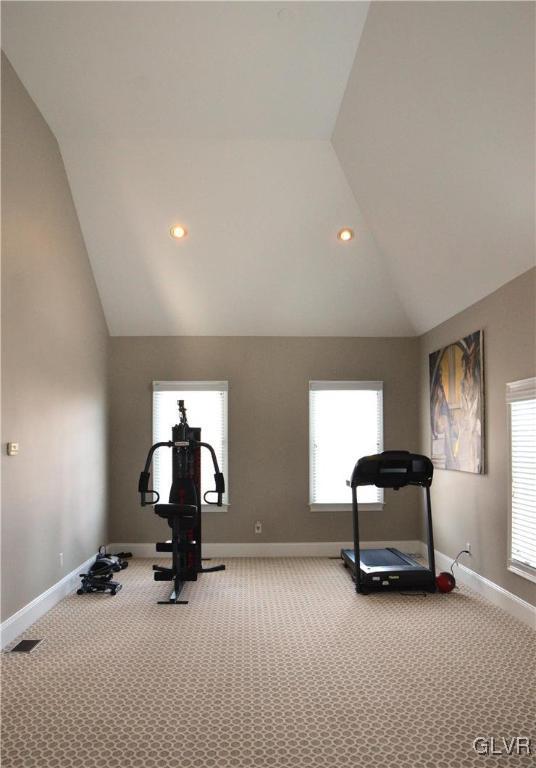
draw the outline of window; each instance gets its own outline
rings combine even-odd
[[[179,420],[177,401],[181,399],[185,401],[188,422],[191,427],[201,427],[201,440],[211,444],[215,451],[221,472],[225,475],[226,491],[223,498],[224,505],[228,505],[229,482],[228,471],[227,424],[228,383],[220,381],[161,381],[153,383],[153,443],[171,440],[171,429]],[[155,452],[153,462],[153,473],[154,489],[159,492],[163,502],[168,500],[172,479],[171,452],[163,448]],[[214,488],[214,472],[212,462],[207,449],[201,449],[201,495]]]
[[[508,569],[536,582],[536,377],[507,384],[507,402],[509,414],[510,448],[510,489],[509,493],[510,503]]]
[[[309,423],[310,501],[311,509],[342,510],[351,509],[351,491],[345,482],[350,479],[356,461],[363,456],[383,451],[383,383],[375,381],[312,381],[309,385]],[[365,505],[364,509],[378,509],[383,503],[383,490],[371,485],[358,488],[358,502]]]

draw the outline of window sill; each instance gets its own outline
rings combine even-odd
[[[352,511],[352,503],[310,503],[309,506],[310,511],[330,512],[345,511]],[[365,503],[359,504],[359,511],[383,511],[384,503],[376,502],[378,503]]]
[[[202,512],[209,512],[218,511],[223,512],[227,511],[230,506],[229,504],[222,504],[220,508],[215,504],[208,504],[202,503]]]
[[[507,567],[508,570],[526,579],[536,583],[536,569],[532,568],[532,567],[516,561],[509,561]]]

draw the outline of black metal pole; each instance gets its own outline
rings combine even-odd
[[[173,517],[172,526],[172,559],[173,567],[174,589],[173,595],[169,598],[177,602],[182,586],[180,582],[181,574],[181,566],[179,552],[179,524],[177,519]]]
[[[427,523],[428,545],[428,566],[432,576],[432,580],[435,586],[435,556],[433,534],[433,529],[431,505],[431,499],[430,488],[427,484],[425,488],[427,512]]]

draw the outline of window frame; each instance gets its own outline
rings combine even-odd
[[[384,381],[348,380],[310,380],[308,391],[308,412],[309,428],[308,432],[309,470],[309,511],[329,512],[352,511],[352,504],[350,498],[350,489],[348,489],[349,499],[348,503],[321,503],[313,502],[313,462],[312,439],[311,396],[311,391],[325,390],[329,391],[344,390],[371,390],[380,393],[381,403],[379,418],[380,427],[379,432],[379,445],[378,452],[382,452],[384,448]],[[383,511],[385,503],[384,488],[377,488],[380,501],[363,503],[359,503],[359,509],[365,511]]]
[[[508,444],[508,526],[507,549],[507,570],[532,582],[536,583],[536,567],[521,562],[512,557],[512,524],[513,520],[512,467],[512,429],[511,406],[513,402],[536,399],[536,376],[525,379],[506,383],[507,426]]]
[[[219,507],[214,504],[207,504],[202,502],[201,507],[203,512],[207,511],[216,512],[226,511],[230,506],[229,481],[229,443],[228,426],[229,418],[228,414],[229,406],[229,382],[224,380],[190,381],[180,380],[168,381],[161,380],[152,382],[152,436],[153,444],[157,441],[155,433],[154,395],[158,392],[185,392],[200,391],[204,392],[211,391],[226,393],[225,405],[223,417],[224,429],[223,450],[222,449],[223,459],[220,471],[224,474],[225,482],[225,502]],[[205,460],[209,459],[208,452],[205,457]],[[187,411],[189,405],[186,403]]]

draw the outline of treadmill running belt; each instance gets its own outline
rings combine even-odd
[[[405,560],[396,553],[389,549],[362,549],[360,553],[361,557],[361,561],[364,565],[372,567],[392,566],[407,567],[407,561]]]

